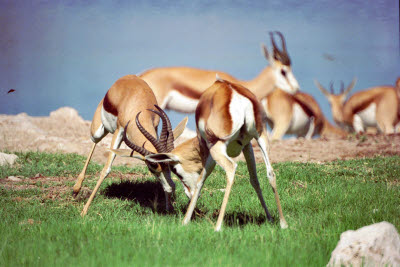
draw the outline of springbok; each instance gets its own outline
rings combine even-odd
[[[327,98],[331,106],[332,114],[334,121],[341,127],[347,130],[354,131],[357,133],[361,133],[365,131],[367,127],[375,127],[380,131],[386,134],[394,133],[395,125],[399,122],[398,114],[399,98],[398,100],[396,89],[392,86],[378,86],[357,92],[346,100],[348,94],[354,86],[356,82],[356,77],[345,90],[343,82],[341,84],[340,94],[335,94],[332,81],[330,85],[331,92],[329,93],[316,79],[315,82],[316,85]]]
[[[310,139],[314,136],[318,135],[327,138],[343,138],[347,136],[347,133],[341,129],[334,126],[325,118],[317,102],[311,95],[299,91],[292,95],[282,90],[277,89],[261,100],[268,118],[268,122],[272,129],[271,140],[280,140],[286,134],[293,134],[299,137],[305,137],[306,139]]]
[[[222,78],[229,81],[240,84],[249,89],[260,100],[278,87],[291,94],[296,92],[299,87],[298,83],[291,70],[291,62],[288,54],[284,37],[281,32],[274,32],[280,37],[282,45],[282,50],[278,49],[274,39],[274,33],[270,32],[270,36],[273,48],[272,53],[269,53],[265,45],[262,45],[262,52],[270,65],[263,69],[259,75],[253,79],[248,81],[241,81],[230,75],[224,72],[199,69],[187,67],[169,67],[149,69],[139,76],[148,83],[156,96],[158,102],[163,109],[169,109],[181,112],[190,113],[194,112],[203,91],[214,83],[216,73]]]
[[[124,136],[128,146],[138,153],[134,156],[141,159],[145,156],[153,153],[168,152],[173,149],[173,138],[169,137],[167,126],[163,120],[163,125],[159,140],[147,136],[143,136],[141,130],[134,124],[128,126],[128,122],[136,117],[141,111],[142,127],[146,128],[150,135],[157,136],[157,127],[159,123],[159,116],[147,110],[158,104],[152,91],[146,82],[134,75],[127,75],[117,80],[107,92],[105,96],[100,102],[96,110],[91,124],[90,133],[91,139],[93,143],[91,150],[83,168],[77,179],[72,191],[75,196],[79,193],[85,176],[86,170],[91,158],[97,143],[101,141],[108,133],[112,133],[111,149],[118,149]],[[148,168],[161,182],[165,193],[166,203],[166,209],[169,210],[171,206],[171,197],[174,192],[175,186],[171,178],[170,170],[168,164],[157,164],[149,161],[145,161]],[[101,184],[111,170],[111,166],[114,160],[116,155],[111,151],[104,167],[101,172],[100,177],[95,187],[81,213],[82,217],[86,215],[93,199]],[[187,117],[177,127],[174,131],[173,135],[177,137],[182,133],[185,127],[187,121]]]
[[[255,190],[268,219],[273,220],[264,201],[257,176],[254,154],[250,140],[256,139],[260,147],[265,164],[268,179],[274,193],[280,219],[280,226],[284,229],[288,226],[283,215],[276,184],[276,178],[268,157],[268,140],[266,128],[266,114],[256,96],[243,86],[218,78],[215,83],[204,92],[199,101],[195,114],[197,130],[197,136],[182,143],[170,152],[164,153],[157,153],[145,156],[146,161],[161,164],[166,163],[170,165],[171,169],[180,179],[184,185],[188,196],[191,200],[183,221],[184,226],[190,221],[204,182],[213,170],[216,164],[220,165],[226,172],[227,184],[223,201],[215,229],[218,232],[221,228],[237,165],[233,159],[243,151],[247,164],[251,184]],[[124,150],[112,150],[118,154],[128,156],[132,152]]]

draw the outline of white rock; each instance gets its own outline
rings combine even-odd
[[[332,253],[328,266],[392,266],[400,266],[400,238],[395,226],[387,222],[383,222],[363,227],[355,231],[351,230],[342,233],[338,244]]]
[[[78,111],[73,108],[69,107],[62,107],[50,113],[50,118],[56,119],[69,120],[73,120],[82,123],[84,122],[83,118],[79,116]]]
[[[17,156],[13,154],[8,154],[0,152],[0,166],[7,165],[5,164],[13,165],[18,157],[19,156]]]
[[[13,176],[9,176],[8,178],[7,176],[7,179],[14,182],[18,182],[22,181],[22,179],[18,177]]]

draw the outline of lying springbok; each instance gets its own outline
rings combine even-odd
[[[227,184],[223,201],[215,229],[218,232],[221,228],[237,165],[233,159],[243,151],[247,164],[251,183],[255,190],[268,219],[272,220],[264,201],[257,176],[255,160],[252,146],[250,142],[253,138],[257,140],[266,166],[267,176],[274,192],[280,218],[280,225],[283,229],[288,227],[283,214],[276,185],[276,178],[268,157],[268,138],[265,126],[266,120],[266,115],[261,105],[255,96],[247,89],[239,84],[235,84],[217,77],[215,83],[204,92],[200,99],[195,113],[197,130],[197,136],[182,143],[170,152],[164,153],[157,153],[145,156],[145,160],[159,164],[168,163],[175,174],[180,178],[191,201],[182,224],[188,224],[191,218],[204,182],[213,170],[216,163],[222,167],[226,173]],[[112,150],[118,154],[128,156],[132,152],[121,150]]]
[[[263,69],[261,73],[253,79],[248,81],[241,81],[230,75],[224,72],[218,71],[213,71],[187,67],[173,67],[155,68],[147,71],[139,76],[148,83],[156,96],[158,102],[163,109],[169,109],[181,112],[190,113],[194,112],[203,91],[214,83],[216,73],[222,78],[229,81],[240,84],[249,89],[260,100],[278,87],[291,94],[296,92],[299,87],[298,83],[291,70],[291,62],[287,51],[285,39],[280,31],[275,33],[280,37],[282,45],[282,51],[277,48],[274,38],[274,34],[270,31],[270,36],[273,48],[273,52],[269,53],[265,45],[262,45],[262,50],[266,59],[271,64]]]
[[[399,100],[397,96],[396,89],[392,86],[380,86],[367,89],[356,93],[346,100],[348,94],[354,86],[356,82],[356,77],[345,90],[343,82],[341,84],[340,94],[334,94],[333,83],[330,84],[331,94],[316,80],[315,81],[316,86],[318,87],[327,98],[331,106],[332,114],[334,121],[341,127],[347,130],[361,133],[365,131],[367,127],[375,127],[380,131],[386,134],[394,133],[395,126],[399,120],[397,112],[399,104]]]
[[[324,116],[317,102],[311,95],[299,91],[292,95],[282,90],[277,89],[261,100],[268,118],[268,122],[272,129],[271,140],[280,140],[286,134],[293,134],[299,137],[305,137],[306,139],[310,139],[314,136],[318,135],[327,138],[343,138],[347,136],[346,132],[332,125]]]
[[[91,158],[97,143],[101,141],[108,133],[113,133],[111,144],[111,148],[115,149],[119,148],[123,137],[132,149],[139,153],[134,156],[140,158],[153,153],[168,152],[173,149],[173,137],[168,137],[167,130],[167,126],[163,120],[163,125],[159,140],[143,135],[136,125],[132,124],[124,128],[130,120],[134,119],[137,114],[143,111],[141,117],[143,122],[142,127],[146,128],[150,135],[157,136],[157,127],[159,123],[159,117],[147,110],[157,104],[156,98],[148,85],[141,79],[134,75],[128,75],[119,79],[113,84],[99,104],[95,112],[91,125],[90,134],[93,144],[90,152],[82,171],[79,175],[73,189],[73,193],[75,196],[79,193],[85,176],[86,170]],[[158,164],[151,162],[145,161],[150,171],[160,180],[164,190],[166,199],[166,209],[169,210],[172,206],[171,199],[175,186],[171,178],[170,170],[168,164]],[[94,197],[102,182],[107,176],[111,170],[111,166],[115,158],[115,153],[110,152],[106,163],[101,172],[100,177],[95,187],[81,213],[81,216],[85,216]],[[178,125],[173,134],[176,138],[182,133],[185,127],[187,121],[187,117]]]

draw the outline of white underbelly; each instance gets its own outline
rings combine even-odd
[[[308,129],[310,126],[311,119],[310,118],[298,104],[294,104],[293,109],[293,114],[291,122],[287,132],[287,134],[303,134],[307,133]]]
[[[102,107],[101,112],[101,120],[106,130],[111,133],[114,133],[117,128],[117,117],[110,113],[104,110],[104,107]]]
[[[194,113],[198,104],[199,100],[197,99],[190,98],[183,95],[176,91],[172,91],[167,96],[162,104],[162,107],[164,107],[168,109],[177,111],[185,113]]]
[[[365,109],[357,113],[357,114],[361,119],[364,126],[365,127],[375,127],[377,126],[376,115],[376,104],[374,103],[372,103]]]

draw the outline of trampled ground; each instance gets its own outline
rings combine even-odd
[[[36,151],[55,152],[76,153],[85,156],[89,153],[92,143],[89,137],[89,132],[90,122],[84,120],[78,115],[77,111],[71,108],[62,108],[53,112],[47,117],[31,117],[24,113],[17,115],[0,115],[0,151]],[[298,161],[299,162],[326,162],[338,159],[345,159],[391,155],[400,155],[400,134],[390,135],[391,136],[375,135],[351,136],[346,139],[315,139],[311,140],[297,139],[293,139],[278,141],[271,144],[270,158],[272,162]],[[111,140],[111,135],[107,135],[97,147],[92,160],[104,164],[108,153],[106,149],[108,148]],[[140,162],[131,159],[123,158],[117,158],[114,163],[117,165],[126,164],[131,166]],[[256,157],[258,161],[262,160],[260,156],[259,150],[255,147]],[[181,142],[182,138],[177,140],[177,142]]]

